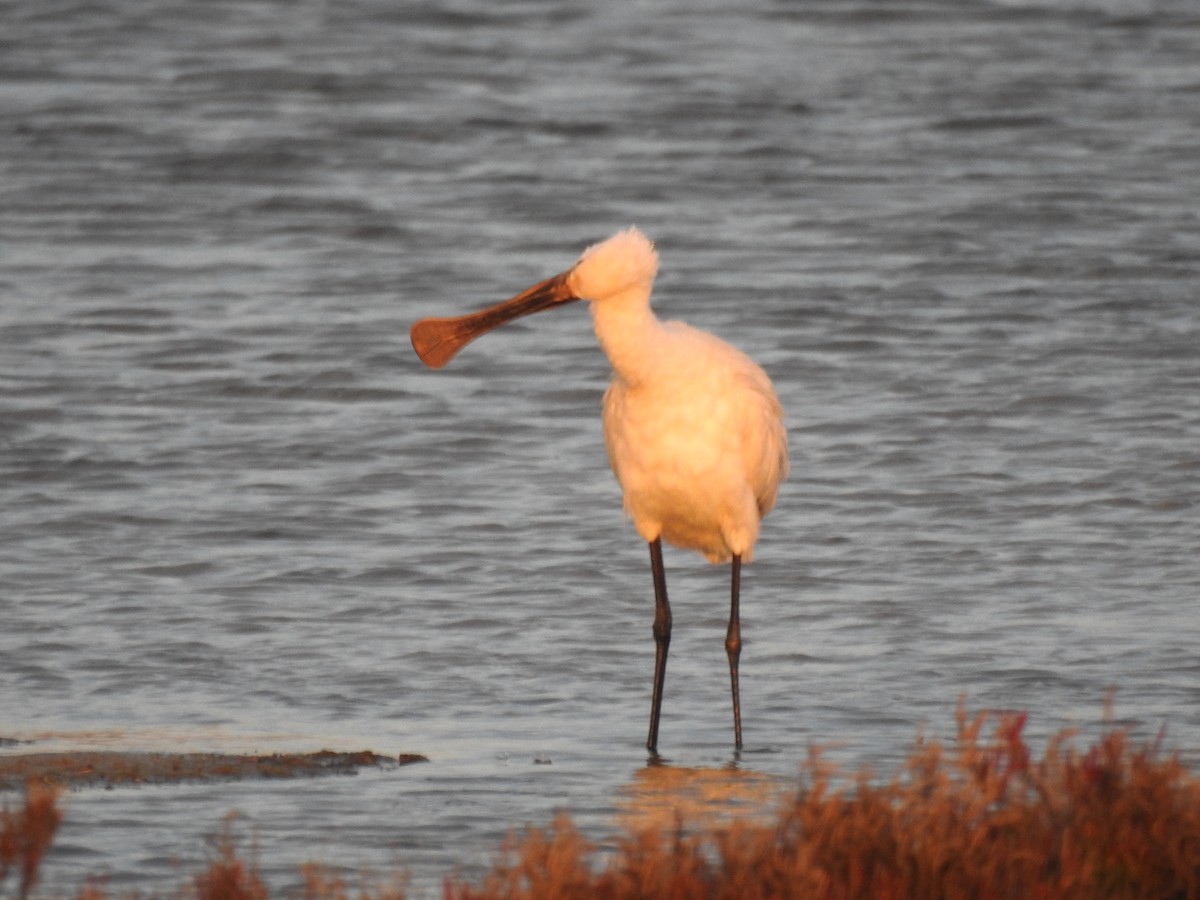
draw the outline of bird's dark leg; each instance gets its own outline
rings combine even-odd
[[[739,602],[741,563],[741,555],[734,555],[732,561],[731,609],[725,645],[729,662],[731,679],[735,738],[735,748],[740,750],[743,744],[742,739],[739,690],[738,665],[741,649]]]
[[[655,615],[653,629],[656,645],[656,655],[651,714],[647,746],[650,752],[657,755],[657,742],[666,666],[672,627],[672,618],[667,594],[664,568],[663,564],[661,539],[657,538],[649,543],[655,598]]]

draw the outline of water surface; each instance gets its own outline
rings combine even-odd
[[[419,890],[435,894],[446,871],[485,866],[509,828],[567,809],[594,840],[611,837],[644,770],[653,613],[646,549],[626,522],[604,455],[597,409],[608,371],[581,306],[523,322],[476,343],[442,373],[424,371],[407,344],[414,319],[477,309],[566,267],[586,245],[634,222],[660,244],[659,312],[719,333],[766,366],[788,412],[793,469],[743,583],[743,772],[788,780],[815,742],[848,765],[894,766],[919,732],[949,736],[960,695],[975,709],[1029,709],[1034,740],[1072,724],[1094,734],[1110,686],[1119,719],[1196,760],[1200,746],[1200,565],[1200,263],[1200,17],[1180,2],[856,2],[715,4],[247,3],[47,2],[0,10],[0,733],[56,746],[212,749],[330,748],[426,753],[427,766],[306,782],[131,788],[73,794],[45,883],[69,891],[91,872],[118,889],[166,890],[185,878],[234,808],[273,885],[293,884],[296,864],[312,857],[358,870],[408,866]],[[723,641],[728,574],[689,554],[667,552],[676,625],[660,746],[676,767],[719,769],[732,759]]]

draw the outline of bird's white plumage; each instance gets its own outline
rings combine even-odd
[[[732,559],[729,627],[725,639],[732,690],[735,748],[742,748],[738,666],[742,646],[739,608],[741,565],[752,557],[762,515],[771,509],[788,468],[786,435],[780,405],[768,376],[745,355],[713,336],[678,322],[661,322],[650,309],[650,296],[659,261],[652,242],[632,227],[588,249],[572,269],[542,281],[504,302],[465,316],[423,319],[412,326],[411,337],[416,354],[433,369],[443,367],[465,344],[512,319],[581,299],[591,301],[595,332],[615,371],[603,402],[604,433],[609,459],[624,493],[625,506],[641,536],[649,543],[655,598],[655,668],[647,749],[656,753],[672,621],[662,557],[662,540],[703,553],[712,563]]]
[[[635,229],[628,229],[587,250],[567,280],[574,295],[590,301],[597,338],[613,366],[613,379],[603,401],[603,425],[609,460],[623,491],[625,507],[640,535],[648,542],[660,537],[673,545],[702,552],[711,562],[723,562],[735,555],[751,560],[761,517],[771,508],[788,469],[786,433],[779,403],[768,376],[747,356],[712,335],[679,322],[662,322],[653,314],[649,302],[658,259],[652,243]]]

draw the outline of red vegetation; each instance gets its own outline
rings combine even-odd
[[[6,804],[0,812],[0,888],[4,887],[10,874],[14,870],[19,873],[16,897],[25,898],[35,885],[42,857],[51,844],[62,817],[57,804],[58,789],[31,781],[26,785],[24,806],[13,814]]]
[[[779,805],[774,815],[703,816],[627,826],[614,851],[600,852],[562,815],[546,830],[534,829],[513,840],[478,885],[446,880],[445,900],[489,900],[493,898],[768,898],[972,898],[1055,898],[1200,898],[1200,780],[1154,744],[1134,748],[1124,730],[1107,733],[1083,753],[1073,750],[1065,733],[1050,741],[1041,759],[1034,760],[1023,737],[1024,714],[997,718],[990,739],[980,737],[988,718],[959,712],[957,741],[950,748],[936,741],[919,741],[901,772],[882,785],[865,775],[837,784],[832,769],[814,752],[798,791]],[[21,897],[33,884],[38,864],[59,820],[53,794],[30,786],[23,812],[4,815],[0,841],[0,887],[11,866],[21,867]],[[179,893],[208,900],[265,900],[269,893],[255,866],[242,863],[227,832],[210,867]],[[317,865],[303,869],[305,900],[342,900],[349,896],[401,900],[403,883],[353,890]],[[103,892],[92,886],[80,894],[91,900],[103,900]]]
[[[882,787],[861,776],[849,786],[835,787],[829,767],[814,753],[803,785],[770,822],[737,822],[720,828],[681,822],[673,831],[647,830],[624,834],[615,857],[596,869],[593,850],[565,817],[545,831],[533,830],[509,848],[480,886],[450,885],[446,893],[455,900],[576,897],[617,898],[820,898],[826,900],[941,898],[1058,900],[1112,898],[1200,898],[1200,782],[1172,756],[1161,759],[1155,745],[1133,750],[1124,731],[1108,733],[1082,755],[1067,747],[1065,734],[1051,741],[1041,761],[1034,762],[1022,736],[1025,714],[1000,717],[990,742],[979,739],[987,716],[969,717],[960,709],[957,742],[951,751],[935,741],[917,743],[903,772]]]
[[[248,864],[238,857],[232,830],[233,814],[227,817],[225,828],[216,841],[216,858],[211,861],[208,868],[193,877],[193,890],[187,896],[200,900],[267,900],[269,892],[259,873],[257,866],[252,862]]]

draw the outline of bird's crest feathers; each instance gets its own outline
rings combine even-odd
[[[635,285],[650,285],[658,270],[658,256],[652,242],[636,227],[630,227],[585,250],[570,275],[571,285],[578,297],[588,300],[601,300],[620,293]]]

